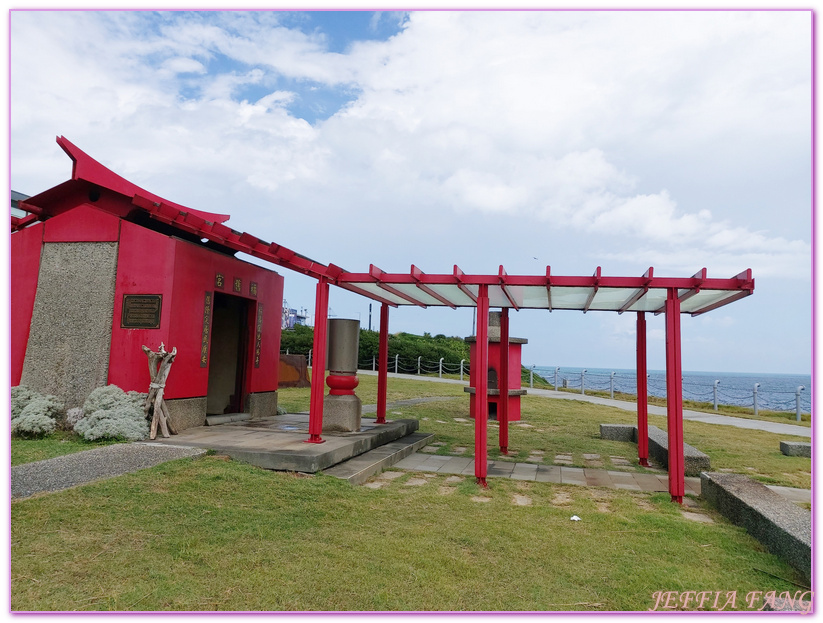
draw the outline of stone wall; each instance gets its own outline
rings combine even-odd
[[[77,243],[47,243],[43,245],[36,295],[22,374],[21,383],[42,393],[53,394],[65,401],[67,408],[81,406],[90,392],[97,387],[107,385],[108,376],[118,245],[114,242],[81,242]]]

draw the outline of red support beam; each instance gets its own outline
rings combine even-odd
[[[650,283],[653,277],[653,267],[650,267],[643,277],[647,280],[646,285],[639,289],[622,305],[618,311],[618,314],[622,314],[641,299],[648,292],[649,288],[648,283]]]
[[[583,311],[584,315],[588,311],[595,297],[598,290],[601,277],[601,268],[602,267],[598,266],[593,276],[594,277],[594,281],[591,292],[588,297],[586,303],[584,304]]]
[[[552,282],[551,271],[550,266],[547,266],[546,269],[545,284],[547,289],[548,307],[548,311],[551,312],[553,308],[552,304],[551,289]]]
[[[475,473],[477,484],[485,488],[489,487],[486,481],[487,473],[487,436],[488,414],[488,342],[489,308],[488,285],[480,285],[477,300],[477,314],[476,347],[477,359],[475,413]]]
[[[453,274],[454,278],[456,281],[459,289],[475,303],[479,302],[478,301],[478,297],[473,294],[467,287],[464,283],[465,275],[461,269],[456,265],[454,265]]]
[[[411,276],[415,279],[416,285],[419,289],[437,300],[453,309],[456,309],[456,305],[451,301],[428,286],[422,283],[421,277],[426,274],[412,263],[410,271]]]
[[[637,388],[637,402],[638,452],[639,464],[648,468],[648,407],[647,370],[646,321],[644,312],[637,312],[637,341],[636,364]]]
[[[669,490],[673,502],[682,504],[685,488],[684,442],[683,433],[682,379],[681,356],[680,305],[677,289],[669,289],[666,304],[666,370],[668,437],[668,458]]]
[[[326,352],[329,286],[327,280],[320,278],[316,287],[316,300],[313,343],[313,358],[310,400],[309,435],[308,443],[323,443],[321,436],[323,424],[323,412]]]
[[[422,308],[427,308],[426,304],[388,284],[386,281],[390,281],[390,279],[386,278],[386,273],[374,265],[370,265],[369,274],[380,288],[406,301]]]
[[[515,310],[519,310],[519,307],[516,302],[513,295],[509,289],[506,280],[507,274],[503,266],[500,264],[498,275],[501,289],[508,300],[510,304]]]
[[[508,434],[509,420],[508,415],[509,393],[509,317],[508,308],[501,308],[500,331],[500,372],[498,384],[500,393],[499,396],[498,422],[499,426],[499,445],[501,454],[508,455]]]
[[[380,321],[379,343],[378,356],[379,360],[378,371],[377,406],[377,424],[386,424],[387,392],[388,358],[388,338],[389,316],[389,305],[385,303],[381,304]]]

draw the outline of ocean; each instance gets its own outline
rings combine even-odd
[[[698,372],[683,371],[683,399],[712,403],[714,382],[718,379],[717,396],[719,404],[753,407],[753,384],[761,383],[757,390],[758,409],[795,412],[796,407],[796,391],[799,386],[806,388],[800,393],[802,413],[811,412],[811,375]],[[610,391],[610,375],[614,371],[614,391],[636,394],[636,375],[634,370],[591,368],[584,373],[585,390]],[[648,395],[666,397],[666,385],[665,370],[648,370]],[[568,387],[580,389],[582,368],[560,367],[557,378],[560,386],[565,381]],[[534,372],[554,384],[555,367],[535,366]]]

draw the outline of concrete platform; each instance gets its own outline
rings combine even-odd
[[[223,424],[189,428],[167,439],[157,439],[156,442],[179,446],[205,448],[265,469],[314,473],[328,468],[378,447],[402,438],[417,431],[418,421],[414,419],[400,419],[377,425],[374,419],[363,417],[360,430],[355,432],[324,432],[321,436],[326,442],[319,444],[307,443],[309,414],[302,413],[273,416],[252,420],[230,422]]]

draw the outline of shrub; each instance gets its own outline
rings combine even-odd
[[[146,395],[133,391],[127,393],[115,385],[95,389],[88,397],[83,406],[83,414],[74,425],[74,430],[87,440],[110,439],[139,440],[148,436],[149,428],[143,408],[143,404]]]
[[[47,435],[54,431],[65,407],[55,396],[48,395],[44,396],[24,386],[20,386],[11,389],[11,434],[23,437],[35,437]]]

